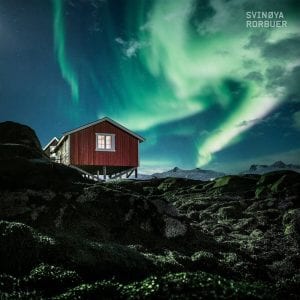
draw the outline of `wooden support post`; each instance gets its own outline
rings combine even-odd
[[[139,169],[135,168],[135,176],[136,180],[138,176],[138,170]]]
[[[126,178],[129,178],[131,176],[134,171],[134,169],[129,170],[131,171],[126,172]]]
[[[103,166],[103,179],[106,180],[106,166]]]
[[[98,169],[97,171],[97,176],[98,182],[100,179],[100,173]]]

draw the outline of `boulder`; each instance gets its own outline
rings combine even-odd
[[[41,159],[31,159],[19,157],[8,159],[0,159],[0,188],[14,190],[23,188],[38,189],[54,189],[59,190],[68,189],[72,183],[81,182],[86,182],[78,171],[61,164],[55,163],[43,158]]]
[[[47,188],[62,189],[68,187],[71,183],[78,182],[85,182],[79,172],[66,166],[52,162],[43,152],[39,141],[34,131],[28,126],[9,121],[0,123],[0,189],[11,189],[15,190],[21,188],[43,189]]]
[[[248,198],[248,197],[252,197],[254,194],[255,187],[257,179],[255,178],[245,176],[241,176],[229,175],[225,176],[215,179],[213,183],[209,183],[206,187],[207,193],[209,195],[219,195],[224,194],[245,196]]]
[[[43,237],[30,227],[21,223],[0,221],[0,272],[19,275],[27,272],[37,265],[42,256],[43,250],[47,248],[50,249],[54,242],[52,239]]]
[[[34,130],[27,126],[28,125],[23,125],[15,122],[9,121],[4,122],[0,123],[0,144],[16,144],[31,148],[41,152],[42,153],[41,145]]]
[[[300,196],[300,174],[296,172],[292,171],[275,171],[269,173],[263,174],[257,183],[255,194],[256,198],[263,198],[275,196],[289,196],[293,195]]]
[[[294,238],[300,243],[300,210],[299,208],[297,209],[291,209],[286,212],[283,217],[282,222],[284,229],[284,231],[285,235],[290,236]]]

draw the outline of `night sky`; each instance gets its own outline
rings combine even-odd
[[[26,124],[34,128],[44,146],[54,136],[59,136],[64,132],[106,116],[113,119],[146,138],[146,142],[141,144],[141,171],[150,173],[175,167],[186,168],[199,167],[227,172],[244,170],[254,163],[268,164],[280,160],[289,163],[300,163],[300,1],[289,0],[139,0],[0,0],[0,121],[10,120]],[[269,28],[246,28],[246,15],[248,11],[270,11],[282,12],[284,18],[267,20],[287,21],[287,27]]]

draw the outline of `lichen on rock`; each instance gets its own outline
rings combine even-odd
[[[185,224],[178,220],[173,218],[167,217],[164,218],[165,224],[165,230],[164,228],[165,236],[168,238],[173,238],[186,235],[187,229],[187,228]]]

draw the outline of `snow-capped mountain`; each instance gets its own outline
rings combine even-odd
[[[250,166],[249,170],[241,172],[241,174],[262,174],[274,171],[283,170],[290,170],[295,171],[300,173],[300,165],[289,164],[285,164],[285,163],[281,161],[278,161],[270,165],[258,165],[254,164]]]
[[[183,178],[206,181],[215,179],[215,178],[224,176],[225,174],[223,173],[210,170],[206,170],[198,168],[193,169],[189,170],[184,170],[177,167],[176,167],[172,169],[171,170],[159,173],[155,173],[150,176],[153,178],[163,178],[170,177]]]

